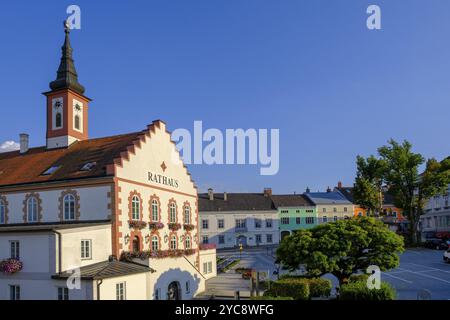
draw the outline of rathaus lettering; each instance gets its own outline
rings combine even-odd
[[[178,188],[179,185],[177,180],[172,178],[169,178],[163,175],[159,174],[155,174],[151,172],[148,172],[148,180],[154,182],[165,185],[170,186],[176,188]]]

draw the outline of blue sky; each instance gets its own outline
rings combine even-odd
[[[202,120],[204,128],[280,128],[280,170],[276,176],[259,176],[259,166],[221,166],[191,165],[190,170],[201,191],[210,186],[219,191],[262,191],[263,187],[273,187],[274,193],[303,192],[307,185],[314,191],[335,185],[339,179],[349,186],[354,180],[356,154],[369,155],[390,138],[411,141],[415,150],[427,157],[442,158],[449,155],[450,119],[450,40],[450,0],[349,1],[307,0],[189,0],[154,1],[42,1],[36,2],[20,1],[2,3],[0,14],[0,86],[1,112],[0,141],[17,140],[20,132],[29,132],[32,146],[44,145],[45,141],[45,97],[40,93],[48,90],[48,83],[55,78],[63,39],[62,23],[68,4],[81,6],[82,30],[72,31],[72,43],[79,80],[86,88],[86,95],[94,99],[90,106],[90,137],[98,137],[144,129],[153,119],[163,119],[171,130],[178,128],[193,129],[193,120]],[[366,27],[366,8],[371,4],[380,5],[382,12],[382,31],[369,31]]]

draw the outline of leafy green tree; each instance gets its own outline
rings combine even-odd
[[[428,159],[425,170],[420,176],[419,171],[420,166],[425,163],[425,159],[421,154],[412,152],[412,146],[407,140],[401,144],[391,139],[387,145],[378,149],[379,155],[386,165],[384,177],[386,183],[389,188],[389,192],[394,196],[395,205],[403,210],[409,221],[409,239],[412,244],[416,244],[420,238],[418,227],[420,216],[427,201],[433,196],[444,193],[449,182],[449,160],[447,159],[440,163],[434,159]]]
[[[308,230],[299,230],[282,240],[277,251],[277,260],[291,270],[297,270],[301,265],[305,268],[308,276],[317,277],[329,273],[333,274],[338,279],[340,284],[346,283],[351,275],[360,271],[365,272],[369,265],[376,265],[383,271],[397,267],[399,263],[399,255],[404,249],[403,238],[388,229],[382,222],[371,217],[359,217],[320,225]]]
[[[354,201],[360,206],[368,211],[368,215],[373,215],[382,211],[383,197],[382,191],[383,181],[383,176],[385,169],[385,162],[372,155],[366,159],[360,156],[357,156],[357,170],[353,192]]]

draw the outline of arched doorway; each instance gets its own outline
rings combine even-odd
[[[236,245],[239,246],[241,245],[245,247],[247,244],[247,237],[243,235],[239,235],[236,239]]]
[[[170,283],[168,287],[167,298],[169,300],[180,300],[181,298],[181,290],[180,285],[178,281],[174,281]]]
[[[133,252],[139,252],[140,250],[140,240],[138,236],[135,236],[133,239],[132,244],[132,248]]]
[[[282,231],[281,234],[281,240],[282,240],[286,237],[290,235],[290,231]]]

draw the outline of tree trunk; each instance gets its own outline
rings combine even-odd
[[[413,207],[410,207],[408,216],[410,224],[409,225],[409,234],[408,236],[410,241],[410,245],[415,246],[418,244],[418,237],[417,230],[418,220],[416,214],[416,213]]]

